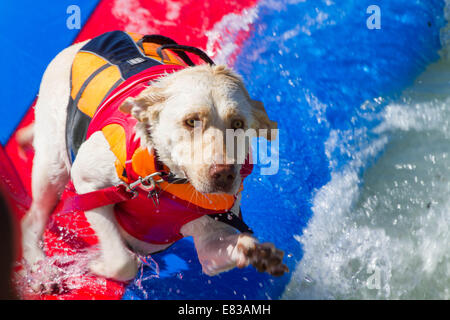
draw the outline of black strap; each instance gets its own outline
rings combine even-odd
[[[143,43],[154,43],[162,45],[167,45],[169,44],[174,45],[178,45],[178,43],[174,40],[168,37],[156,34],[151,34],[153,35],[147,35],[143,36],[140,40],[137,41],[137,45],[145,52],[144,48],[143,47]],[[194,64],[187,54],[182,51],[178,51],[180,52],[175,52],[187,65],[191,66],[195,65]],[[163,59],[162,54],[158,53],[161,59]]]
[[[239,217],[235,215],[235,214],[231,212],[223,213],[218,214],[208,215],[209,217],[221,222],[222,222],[235,228],[241,232],[242,233],[248,233],[252,234],[254,233],[252,229],[242,220],[242,213],[240,208]]]
[[[157,52],[161,59],[162,59],[162,50],[169,49],[179,54],[178,52],[188,52],[196,55],[208,64],[213,65],[215,64],[211,58],[204,52],[200,49],[195,47],[188,46],[175,44],[164,44],[157,48]],[[191,61],[184,61],[190,66],[194,66],[195,64],[189,59]]]
[[[186,184],[189,182],[188,179],[184,178],[180,178],[175,176],[176,175],[171,172],[167,173],[169,174],[163,175],[161,177],[162,179],[169,183],[174,184]]]
[[[137,43],[142,49],[142,44],[145,43],[154,43],[162,45],[165,44],[176,44],[178,43],[174,40],[168,37],[161,35],[157,34],[153,34],[151,35],[144,35],[141,39],[137,41]]]

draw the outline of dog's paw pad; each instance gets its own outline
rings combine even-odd
[[[282,263],[284,252],[278,249],[271,243],[263,243],[261,244],[256,244],[254,248],[250,249],[248,252],[248,256],[250,260],[252,265],[260,272],[266,272],[274,276],[281,276],[285,273],[289,271],[288,267]]]

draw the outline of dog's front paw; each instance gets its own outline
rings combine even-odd
[[[138,271],[139,266],[139,262],[136,256],[131,253],[122,257],[116,257],[110,261],[108,261],[101,257],[91,262],[90,267],[91,272],[99,276],[123,282],[127,282],[135,278]]]
[[[258,243],[254,237],[246,234],[241,234],[238,239],[235,249],[237,250],[236,265],[239,269],[247,266],[250,264],[254,266],[259,272],[267,272],[274,276],[280,276],[289,271],[288,267],[282,263],[284,252],[278,249],[271,243]]]

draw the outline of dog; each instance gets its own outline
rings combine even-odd
[[[251,99],[240,77],[227,67],[204,64],[191,66],[163,75],[149,84],[136,96],[126,98],[119,106],[120,112],[136,122],[134,130],[141,149],[154,154],[174,178],[187,180],[199,195],[208,195],[235,199],[229,211],[236,216],[240,215],[240,205],[242,180],[241,171],[243,164],[236,163],[236,158],[227,153],[223,142],[218,143],[216,137],[224,137],[226,129],[276,129],[276,123],[270,120],[262,103]],[[71,94],[74,61],[80,52],[85,52],[92,39],[73,45],[60,52],[50,63],[43,76],[35,109],[34,137],[33,143],[35,154],[32,171],[32,205],[21,224],[22,230],[23,257],[29,265],[34,266],[44,259],[45,255],[39,244],[48,220],[68,182],[72,181],[77,194],[84,194],[124,183],[117,171],[117,157],[101,131],[96,131],[80,144],[72,164],[68,150],[67,134],[68,128],[68,100]],[[289,270],[283,262],[283,252],[270,243],[260,243],[251,233],[241,233],[227,223],[202,215],[182,225],[179,230],[181,237],[192,236],[202,269],[205,274],[212,276],[236,267],[242,268],[252,265],[260,271],[279,277]],[[86,218],[98,237],[100,252],[99,258],[91,262],[90,269],[93,274],[119,281],[129,281],[137,275],[139,263],[135,253],[150,254],[167,248],[171,243],[150,243],[131,234],[118,221],[114,205],[106,205],[85,212]],[[194,153],[208,149],[217,151],[199,162],[191,161]],[[147,57],[130,59],[131,63],[139,63]],[[193,139],[194,130],[199,131],[200,139]]]

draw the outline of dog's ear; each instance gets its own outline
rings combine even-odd
[[[151,86],[144,90],[138,97],[134,98],[129,97],[119,106],[119,110],[124,113],[132,115],[136,119],[141,122],[145,122],[149,120],[155,120],[158,116],[161,109],[161,103],[166,99],[163,93],[161,88]]]
[[[272,133],[272,129],[277,129],[277,122],[270,120],[266,111],[264,105],[261,101],[254,100],[250,100],[252,107],[252,113],[255,121],[252,127],[258,131],[261,129],[267,129],[267,137],[266,135],[267,140],[272,140],[276,139],[276,131]]]

